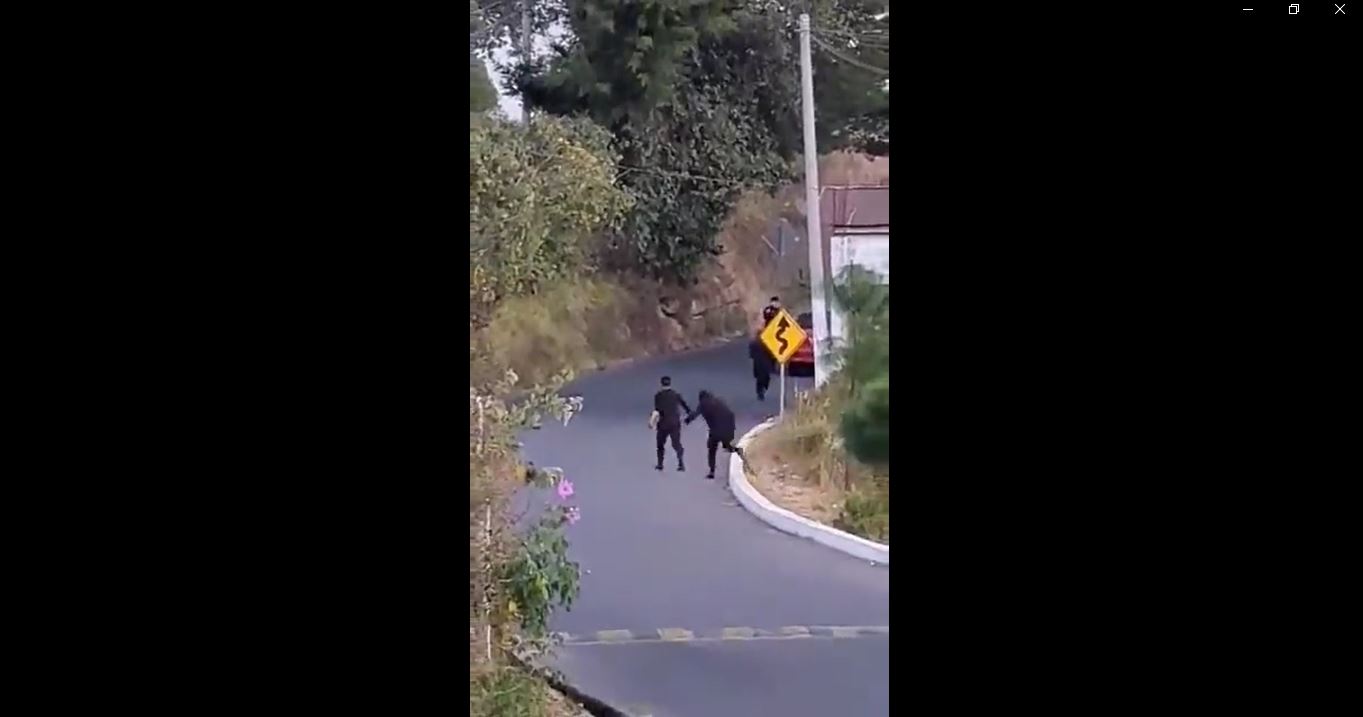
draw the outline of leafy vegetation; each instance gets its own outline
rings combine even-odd
[[[513,404],[505,398],[518,381],[512,373],[486,390],[470,389],[470,599],[471,709],[473,715],[543,714],[544,687],[515,672],[517,665],[542,653],[552,645],[547,634],[548,619],[554,609],[570,607],[578,589],[578,566],[568,559],[564,527],[578,519],[578,507],[570,503],[573,494],[570,482],[563,476],[524,467],[517,456],[516,433],[552,417],[567,423],[581,408],[580,398],[563,399],[556,391],[570,376],[564,375]],[[512,493],[525,483],[554,488],[561,500],[544,509],[533,529],[523,533],[516,530],[507,507]]]
[[[842,416],[841,429],[848,451],[860,460],[873,465],[889,466],[889,377],[887,373],[868,382]]]
[[[835,353],[847,382],[850,401],[842,417],[841,430],[849,452],[863,462],[883,466],[888,465],[889,343],[889,289],[874,273],[857,266],[850,266],[841,273],[833,288],[833,301],[844,317],[846,341]]]
[[[883,0],[816,0],[811,11],[814,42],[813,53],[817,140],[821,152],[849,149],[876,155],[889,154],[889,36],[888,3]]]
[[[479,717],[545,717],[549,714],[547,704],[549,698],[545,684],[527,672],[516,667],[494,666],[482,666],[472,672],[470,679],[470,714]]]
[[[577,0],[568,3],[573,41],[543,66],[527,66],[518,86],[527,105],[558,115],[587,115],[611,131],[623,168],[622,181],[634,198],[634,207],[611,238],[610,265],[680,282],[692,281],[706,260],[724,251],[715,238],[732,205],[745,186],[772,187],[790,178],[798,139],[794,100],[799,92],[788,19],[774,3],[725,1],[642,0],[636,3]]]
[[[498,301],[507,297],[532,294],[550,282],[576,278],[594,270],[595,241],[603,229],[611,225],[629,206],[630,198],[615,182],[615,157],[609,148],[609,135],[585,119],[542,118],[525,128],[498,121],[470,128],[470,300],[476,325],[484,325]]]

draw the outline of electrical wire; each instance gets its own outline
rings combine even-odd
[[[844,47],[850,50],[867,50],[888,53],[890,49],[889,43],[870,42],[862,39],[847,38],[839,36],[832,36],[820,35],[823,39],[831,44]],[[816,30],[813,34],[819,34]]]
[[[875,31],[865,32],[855,32],[825,27],[814,27],[813,30],[824,34],[857,41],[860,42],[873,41],[889,43],[889,36],[888,32]]]
[[[888,76],[890,73],[888,69],[876,67],[846,56],[834,48],[816,35],[811,32],[811,39],[823,49],[831,55],[838,59],[866,70]]]

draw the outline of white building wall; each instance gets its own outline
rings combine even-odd
[[[887,233],[833,234],[829,239],[830,261],[833,281],[837,279],[845,267],[852,265],[859,265],[880,275],[887,286],[889,282],[889,238]],[[843,318],[840,311],[830,303],[830,331],[836,343],[843,339]]]

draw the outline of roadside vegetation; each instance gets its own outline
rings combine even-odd
[[[770,235],[781,220],[800,227],[798,85],[794,12],[779,3],[751,0],[607,2],[603,0],[470,0],[470,656],[470,713],[475,716],[560,717],[581,712],[528,666],[554,646],[547,631],[553,612],[570,607],[578,592],[578,567],[567,557],[571,524],[591,518],[591,506],[578,506],[570,481],[524,466],[516,454],[516,432],[546,420],[566,420],[587,407],[557,394],[575,372],[596,369],[622,359],[670,352],[748,333],[770,294],[802,302],[801,243],[779,257]],[[821,146],[835,153],[821,161],[825,182],[888,182],[888,84],[820,56],[818,71],[839,81],[819,88]],[[816,0],[812,10],[830,32],[884,36],[845,53],[885,66],[888,27],[876,19],[884,3]],[[534,111],[528,125],[499,116],[497,93],[483,65],[493,49],[510,50],[510,60],[498,67],[509,91]],[[557,495],[551,506],[527,528],[514,529],[508,500],[528,482]],[[569,34],[546,54],[524,57],[516,43],[526,7],[536,37],[551,27],[567,28]]]
[[[846,317],[847,342],[835,351],[841,369],[820,389],[804,395],[782,421],[756,438],[749,450],[752,484],[773,502],[798,514],[878,542],[889,543],[889,451],[888,442],[889,358],[889,314],[888,287],[879,285],[876,277],[855,267],[838,277],[833,298]]]

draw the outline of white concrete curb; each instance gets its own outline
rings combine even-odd
[[[752,486],[748,481],[742,461],[735,453],[730,456],[729,477],[729,488],[743,507],[764,522],[783,532],[806,538],[855,557],[885,565],[889,565],[889,547],[811,520],[775,505]],[[745,449],[755,436],[773,426],[777,419],[773,418],[759,424],[738,440],[737,446]]]

